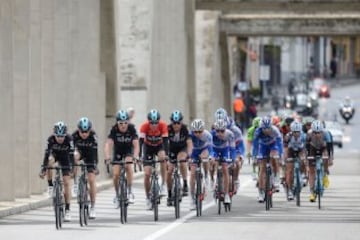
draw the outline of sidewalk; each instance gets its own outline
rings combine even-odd
[[[0,218],[7,216],[21,213],[26,211],[43,207],[51,206],[52,202],[51,198],[48,197],[46,191],[42,194],[36,195],[32,195],[28,198],[16,198],[15,201],[0,201]],[[97,181],[97,192],[107,189],[113,186],[112,179],[105,179],[107,180],[103,180]],[[134,178],[139,178],[143,176],[143,172],[136,172],[138,173],[134,173]]]

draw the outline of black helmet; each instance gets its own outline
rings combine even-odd
[[[178,110],[176,110],[172,112],[170,118],[170,120],[174,122],[178,122],[182,121],[183,117],[182,113]]]
[[[82,117],[78,122],[78,126],[77,124],[79,130],[85,132],[89,131],[90,129],[91,131],[92,125],[92,124],[90,120],[86,117]]]
[[[55,123],[53,130],[54,134],[57,136],[65,136],[67,133],[67,127],[63,121],[58,121],[60,122]]]
[[[147,116],[148,120],[153,123],[154,122],[158,122],[160,119],[160,114],[156,109],[152,109],[152,111],[151,109]]]

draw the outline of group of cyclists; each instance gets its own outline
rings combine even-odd
[[[117,194],[121,167],[125,167],[127,182],[127,191],[129,203],[134,203],[135,199],[134,193],[132,188],[134,175],[133,163],[142,162],[144,171],[144,188],[146,199],[146,208],[151,211],[152,205],[150,198],[150,179],[153,160],[159,161],[161,178],[160,189],[160,196],[167,196],[167,205],[172,207],[172,173],[175,162],[178,162],[182,181],[182,192],[184,196],[190,195],[190,210],[195,210],[195,172],[198,162],[201,161],[204,175],[204,182],[207,190],[213,190],[216,184],[215,173],[219,164],[222,164],[223,178],[224,203],[231,203],[229,192],[230,183],[229,178],[228,166],[234,166],[234,173],[235,192],[240,186],[239,175],[245,155],[245,140],[241,130],[222,107],[215,111],[211,127],[206,130],[204,120],[199,118],[192,121],[189,127],[184,123],[184,117],[181,111],[176,110],[171,113],[169,123],[162,119],[158,110],[153,109],[148,112],[146,121],[138,129],[130,122],[135,110],[119,110],[116,114],[116,122],[111,128],[105,142],[104,153],[105,163],[123,160],[125,164],[112,166],[115,195],[113,202],[117,209],[119,205]],[[314,160],[308,160],[308,156],[312,156],[320,150],[326,157],[324,163],[325,174],[323,180],[325,188],[329,186],[328,174],[333,158],[333,150],[331,134],[326,129],[323,122],[309,118],[302,119],[292,116],[255,117],[251,127],[247,130],[246,149],[248,158],[252,159],[254,176],[258,180],[259,202],[264,201],[266,159],[270,158],[274,174],[274,188],[278,191],[282,178],[286,190],[288,201],[293,199],[292,189],[293,181],[293,162],[286,160],[293,158],[294,152],[298,152],[301,159],[301,168],[304,184],[309,183],[310,189],[310,201],[315,201],[314,187],[315,165]],[[76,192],[76,178],[78,170],[73,165],[82,160],[87,164],[90,200],[90,218],[95,218],[96,181],[98,158],[98,149],[97,136],[92,127],[92,123],[87,117],[83,117],[78,122],[76,130],[70,135],[64,122],[60,121],[54,125],[53,132],[48,139],[40,175],[41,179],[47,176],[49,194],[51,194],[53,185],[51,172],[46,169],[57,161],[62,167],[64,188],[65,210],[64,221],[70,221],[71,177],[74,177],[74,192]],[[190,171],[188,183],[188,171]]]

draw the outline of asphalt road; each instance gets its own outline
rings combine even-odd
[[[64,224],[63,229],[59,231],[55,229],[53,209],[49,207],[34,210],[0,219],[0,233],[2,239],[22,239],[26,237],[41,239],[102,239],[146,239],[150,240],[159,239],[185,240],[194,239],[265,239],[269,240],[290,239],[296,240],[313,239],[359,239],[358,235],[360,223],[360,153],[359,149],[360,131],[360,118],[357,114],[348,126],[344,124],[345,137],[344,148],[335,148],[335,163],[331,169],[330,182],[330,188],[325,191],[323,202],[323,208],[319,210],[316,204],[308,202],[309,192],[307,188],[302,191],[301,207],[297,207],[294,202],[287,202],[283,191],[274,195],[274,207],[269,211],[265,211],[265,206],[256,202],[257,192],[254,181],[250,178],[250,166],[244,165],[241,176],[241,188],[239,194],[233,198],[233,206],[231,212],[218,214],[210,192],[205,201],[203,216],[197,218],[194,211],[189,211],[189,200],[186,196],[181,204],[181,218],[175,221],[174,209],[166,206],[165,198],[161,203],[159,221],[154,223],[152,211],[145,210],[145,199],[142,184],[142,179],[137,179],[134,187],[136,198],[135,204],[129,207],[128,223],[123,225],[119,222],[119,209],[114,209],[112,202],[114,194],[112,189],[99,192],[97,200],[97,219],[91,221],[87,227],[80,227],[78,222],[77,205],[74,200],[72,204],[72,222]],[[327,117],[336,113],[338,100],[347,95],[356,96],[360,89],[360,85],[336,89],[332,89],[332,98],[320,100],[321,115]]]

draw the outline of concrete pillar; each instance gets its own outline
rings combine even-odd
[[[114,11],[115,13],[114,2],[115,0],[108,0],[104,1],[100,1],[100,49],[101,55],[100,67],[101,71],[105,74],[106,86],[106,116],[114,116],[117,109],[116,103],[117,95],[117,80],[116,57],[115,30],[115,22]]]
[[[194,62],[186,62],[194,54],[191,40],[193,35],[193,30],[192,23],[184,20],[190,15],[193,15],[195,11],[191,1],[187,0],[170,1],[166,0],[154,0],[152,3],[152,20],[151,63],[151,84],[148,86],[149,88],[147,105],[148,109],[153,108],[157,108],[162,113],[163,119],[168,120],[171,112],[175,109],[182,110],[187,120],[190,112],[189,103],[194,101],[186,94],[191,86],[187,83],[193,79],[193,66],[188,66]]]
[[[0,201],[9,201],[14,200],[15,194],[14,183],[13,179],[14,179],[14,131],[13,133],[14,126],[13,122],[14,118],[14,106],[13,95],[14,93],[12,47],[13,42],[12,35],[12,8],[13,0],[4,0],[0,2],[0,102],[2,110],[1,109],[2,114],[0,118],[0,126],[3,126],[0,136],[0,150],[1,154],[0,163],[1,166],[0,171]]]
[[[223,106],[230,114],[231,112],[231,83],[230,78],[229,57],[229,49],[228,45],[227,34],[224,32],[220,32],[219,41],[220,48],[221,54],[221,83],[223,94],[222,96],[223,98],[222,103],[223,101]]]
[[[150,54],[151,36],[152,2],[147,0],[117,0],[114,5],[115,9],[116,48],[117,68],[117,82],[116,86],[117,96],[117,109],[125,109],[128,107],[133,107],[136,113],[133,121],[138,127],[146,118],[146,114],[148,110],[146,103],[147,92],[147,85],[150,85],[150,69],[151,63]]]
[[[220,51],[227,51],[227,45],[223,48],[219,49],[219,32],[217,18],[218,20],[219,13],[214,11],[197,11],[196,14],[196,86],[196,101],[197,117],[204,118],[208,126],[212,125],[214,111],[220,107],[224,107],[224,95],[220,73],[221,56]]]
[[[16,187],[15,192],[15,197],[28,197],[30,194],[30,172],[29,170],[30,164],[28,152],[28,138],[29,128],[28,124],[29,112],[28,114],[29,106],[28,90],[29,82],[29,66],[30,56],[29,39],[30,17],[30,0],[15,0],[13,3],[13,20],[15,24],[13,26],[13,68],[14,90],[14,126],[17,126],[14,128],[15,146],[15,173],[14,182]]]
[[[41,94],[41,70],[42,66],[41,57],[41,0],[31,0],[30,3],[30,58],[30,70],[28,91],[29,97],[28,137],[29,151],[28,157],[30,162],[30,189],[32,194],[37,194],[43,192],[44,188],[44,182],[38,176],[39,168],[42,163],[43,152],[43,148],[41,132],[42,132],[41,111],[42,100],[40,92]]]

